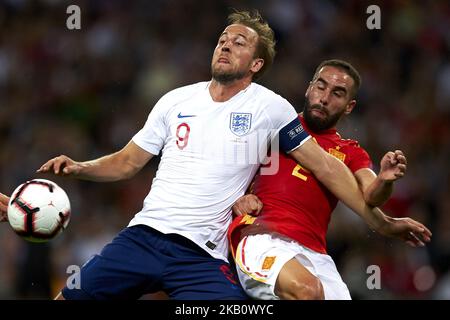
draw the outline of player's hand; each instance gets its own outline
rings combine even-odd
[[[235,203],[232,208],[234,214],[238,216],[248,214],[254,216],[258,216],[263,206],[262,202],[260,200],[256,195],[252,194],[248,194],[239,198]]]
[[[425,243],[431,241],[432,234],[428,228],[421,223],[410,218],[397,218],[387,217],[387,223],[382,226],[378,231],[381,234],[385,236],[397,238],[404,241],[408,244],[413,247],[423,247]]]
[[[7,196],[1,193],[0,194],[0,222],[4,222],[8,220],[7,215],[7,211],[8,205],[10,198]]]
[[[39,168],[36,172],[39,173],[52,173],[59,176],[74,176],[78,175],[81,169],[81,165],[79,163],[64,155],[61,155],[48,161]]]
[[[378,176],[384,181],[389,182],[393,182],[405,175],[407,166],[407,162],[406,158],[401,150],[395,150],[394,152],[390,151],[385,154],[382,159],[380,163],[380,171]]]

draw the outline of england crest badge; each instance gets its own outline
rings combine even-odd
[[[232,133],[238,136],[242,136],[248,133],[251,127],[252,114],[250,113],[238,113],[232,112],[230,116],[230,129]]]

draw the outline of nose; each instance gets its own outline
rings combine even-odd
[[[230,50],[230,43],[229,41],[225,41],[222,46],[221,49],[221,51],[225,52],[229,52]]]
[[[330,94],[331,94],[330,90],[327,89],[327,90],[322,91],[322,94],[320,98],[320,103],[321,101],[322,105],[327,105],[329,100]]]

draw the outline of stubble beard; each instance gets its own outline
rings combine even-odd
[[[321,105],[317,104],[311,105],[309,100],[307,97],[304,104],[303,117],[309,129],[310,129],[314,132],[318,132],[329,129],[335,127],[337,123],[341,117],[344,113],[344,110],[340,113],[332,115],[329,115],[328,111]],[[326,117],[322,119],[315,117],[311,114],[312,109],[317,109],[325,113]]]
[[[213,66],[215,65],[211,66],[211,70],[212,78],[219,83],[224,84],[228,84],[234,82],[234,81],[243,79],[247,74],[247,71],[234,71],[236,72],[230,71],[218,70],[218,69]]]

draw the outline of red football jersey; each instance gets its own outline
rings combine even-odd
[[[317,252],[326,253],[326,235],[331,215],[337,204],[337,198],[330,192],[308,171],[300,166],[288,155],[281,153],[279,157],[279,171],[274,175],[263,175],[257,174],[254,180],[252,193],[258,196],[263,203],[263,209],[258,217],[244,216],[235,218],[229,230],[229,238],[234,252],[242,234],[248,234],[266,232],[274,232],[288,237]],[[307,127],[302,117],[300,117],[302,124],[323,149],[344,162],[353,173],[362,168],[372,168],[372,162],[366,151],[360,147],[357,141],[342,138],[334,129],[324,131],[319,134],[312,133]]]

